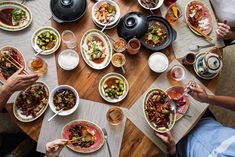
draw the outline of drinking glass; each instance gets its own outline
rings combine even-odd
[[[77,47],[77,39],[75,35],[72,31],[68,30],[66,30],[62,32],[62,39],[63,43],[68,47],[66,48],[72,49]]]
[[[127,44],[127,51],[128,53],[133,55],[138,53],[139,49],[140,51],[141,44],[139,40],[135,38],[131,39],[130,39]]]
[[[120,108],[116,107],[112,108],[110,108],[107,112],[106,116],[107,120],[111,123],[109,124],[115,125],[119,125],[121,122],[123,118],[123,112]]]
[[[170,24],[173,25],[177,22],[178,19],[182,16],[182,12],[178,5],[176,5],[175,3],[173,4],[169,7],[165,16],[165,17]]]
[[[170,76],[172,80],[177,81],[182,81],[185,77],[185,70],[182,66],[178,65],[176,65],[172,67],[170,71]]]

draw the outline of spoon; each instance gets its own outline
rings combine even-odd
[[[126,73],[124,67],[125,66],[121,66],[121,68],[124,74]]]
[[[171,109],[176,111],[178,113],[184,116],[186,116],[190,118],[192,117],[192,116],[182,112],[178,110],[177,109],[176,105],[174,100],[171,99],[170,101],[171,107]]]
[[[144,0],[143,3],[147,6],[151,13],[152,14],[154,14],[150,7],[149,8],[149,4],[147,4]]]
[[[176,101],[177,101],[181,99],[187,94],[189,93],[191,89],[188,87],[187,87],[183,94],[177,98],[173,100]],[[193,81],[190,85],[190,87],[196,87],[196,82]]]
[[[48,119],[48,123],[50,121],[60,113],[65,109],[63,108],[56,113],[50,118]]]
[[[210,44],[206,45],[193,45],[189,46],[189,50],[192,51],[196,52],[203,48],[211,47],[215,45],[216,44]]]

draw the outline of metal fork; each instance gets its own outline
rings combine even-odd
[[[103,134],[104,132],[105,141],[107,145],[109,153],[109,156],[112,157],[112,155],[108,141],[108,136],[107,132],[105,128],[102,128]]]

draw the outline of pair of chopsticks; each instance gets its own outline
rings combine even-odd
[[[208,35],[207,35],[202,31],[195,27],[187,20],[186,21],[186,22],[191,28],[204,37],[207,41],[211,43],[211,42],[213,39]]]
[[[21,69],[23,66],[17,62],[14,58],[9,55],[8,56],[9,51],[1,51],[2,56],[10,63],[14,66],[19,69]],[[26,76],[27,75],[29,74],[24,68],[23,72]],[[7,56],[8,57],[5,56],[6,54]]]

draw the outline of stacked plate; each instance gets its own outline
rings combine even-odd
[[[113,1],[107,0],[101,0],[97,2],[96,2],[93,7],[92,10],[92,19],[96,26],[102,29],[102,28],[107,27],[104,29],[111,29],[113,28],[119,23],[120,19],[120,9],[117,3]],[[114,18],[111,22],[107,23],[103,23],[96,18],[96,13],[99,7],[103,7],[105,3],[106,4],[113,6],[115,9],[115,13],[113,18]]]

